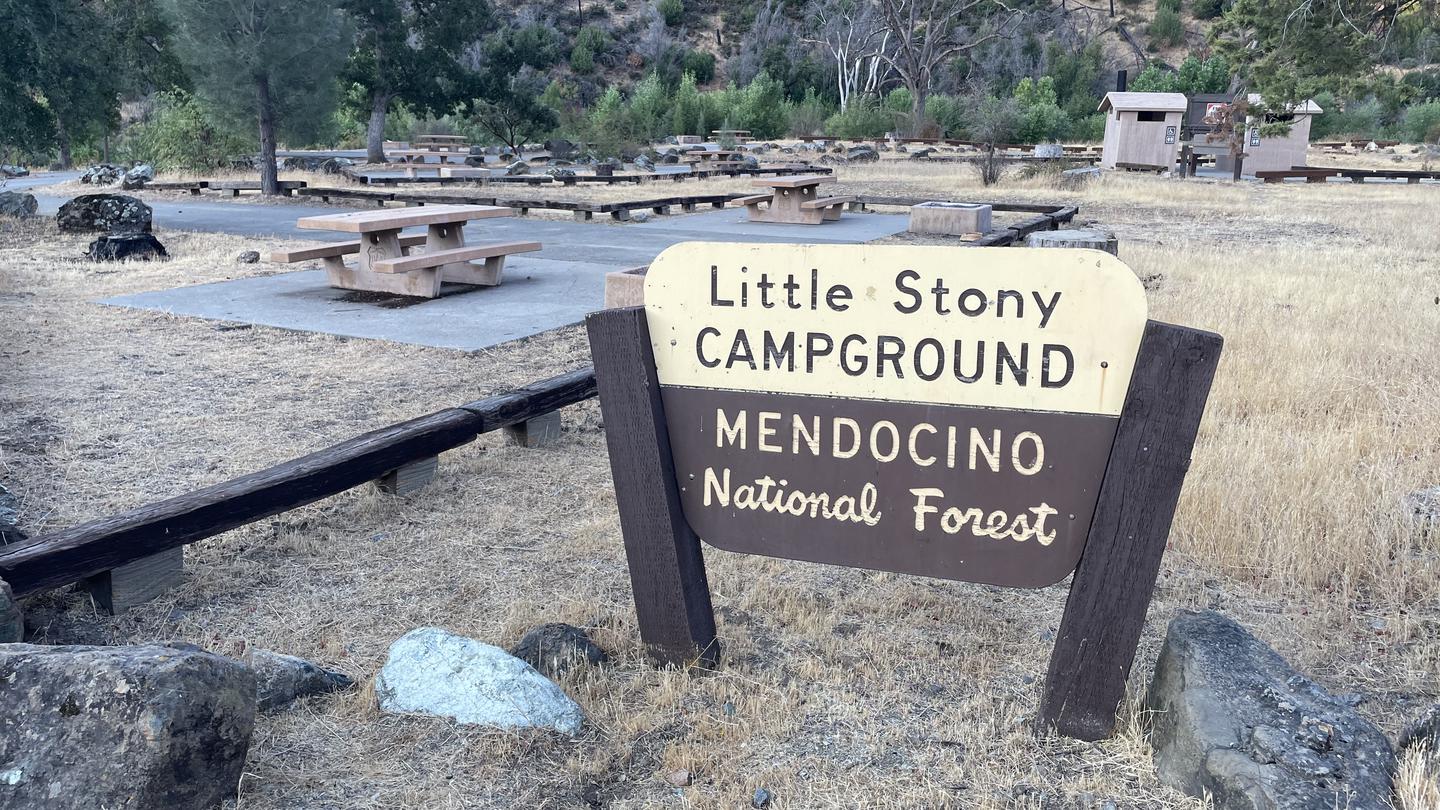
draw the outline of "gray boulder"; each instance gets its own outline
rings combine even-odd
[[[111,233],[100,237],[88,245],[87,254],[92,261],[102,261],[153,260],[168,258],[168,253],[165,248],[152,233]]]
[[[349,158],[343,157],[332,157],[324,160],[319,164],[319,169],[322,173],[329,174],[339,174],[346,170],[355,166],[355,161]]]
[[[328,693],[352,687],[355,682],[345,674],[324,668],[305,659],[264,650],[254,650],[247,653],[245,661],[252,669],[256,677],[257,705],[260,710],[265,711],[283,707],[302,697]]]
[[[879,157],[879,153],[872,147],[867,145],[860,145],[849,148],[845,153],[847,160],[851,162],[869,162],[878,161]]]
[[[572,178],[576,176],[576,173],[573,169],[560,167],[554,167],[546,170],[545,174],[557,178]]]
[[[151,230],[152,214],[150,207],[138,199],[127,195],[107,194],[88,194],[79,196],[63,204],[57,214],[57,225],[61,231],[79,232],[90,231],[134,232],[147,232]]]
[[[24,632],[24,624],[23,615],[16,598],[10,585],[4,581],[0,579],[0,644],[6,644],[22,642]]]
[[[1065,170],[1060,173],[1060,188],[1077,189],[1099,179],[1102,173],[1100,167],[1090,166]]]
[[[635,166],[639,169],[646,172],[653,172],[655,168],[655,163],[648,155],[640,154],[634,160]]]
[[[246,250],[237,255],[236,262],[244,264],[253,264],[258,262],[260,258],[259,252],[254,250]]]
[[[558,678],[577,665],[597,665],[609,660],[606,652],[593,642],[585,631],[571,625],[562,623],[546,623],[527,632],[511,651],[512,655],[527,662],[538,671],[550,678]]]
[[[5,164],[0,164],[0,177],[9,178],[27,177],[30,173],[28,169],[17,165]]]
[[[209,810],[235,794],[251,738],[256,711],[254,674],[240,663],[187,644],[155,644],[127,647],[43,646],[12,644],[0,648],[0,718],[0,806],[36,810],[151,810]]]
[[[5,191],[0,191],[0,215],[15,218],[26,218],[35,215],[38,209],[38,203],[33,194]]]
[[[126,190],[135,190],[142,189],[146,183],[154,180],[155,174],[154,168],[148,164],[137,164],[122,175],[121,180],[121,187]]]
[[[1406,727],[1399,740],[1399,748],[1403,750],[1424,744],[1431,752],[1440,752],[1440,703],[1429,709],[1426,713]]]
[[[563,138],[558,138],[545,141],[543,147],[553,158],[568,158],[575,154],[577,148],[575,144]]]
[[[530,165],[523,161],[517,160],[507,166],[505,172],[507,176],[529,175],[530,171]]]
[[[103,163],[89,167],[84,171],[79,179],[83,183],[97,185],[113,185],[119,181],[125,171],[113,164]]]
[[[548,728],[572,736],[579,731],[584,719],[582,710],[560,688],[523,661],[494,646],[434,628],[418,628],[401,637],[390,647],[388,659],[374,682],[380,709],[389,713],[420,714],[452,718],[458,722],[500,728]]]
[[[1032,149],[1032,156],[1039,158],[1064,158],[1064,152],[1063,145],[1058,143],[1049,143],[1047,144],[1036,144]]]
[[[925,147],[909,153],[909,159],[913,160],[922,159],[928,159],[936,150],[932,147]]]
[[[1307,810],[1332,807],[1379,808],[1387,806],[1395,757],[1388,740],[1380,730],[1359,716],[1346,701],[1333,696],[1289,666],[1280,655],[1227,617],[1210,612],[1182,612],[1171,622],[1146,700],[1153,715],[1152,744],[1160,780],[1192,796],[1210,795],[1219,810]]]
[[[485,154],[475,154],[471,153],[464,160],[465,165],[475,167],[480,167],[485,165]]]

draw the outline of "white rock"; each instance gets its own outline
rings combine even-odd
[[[390,647],[388,660],[376,679],[375,686],[381,710],[392,713],[425,714],[452,718],[461,723],[504,728],[549,728],[572,736],[578,732],[584,720],[583,710],[558,687],[525,662],[499,648],[436,628],[418,628],[402,636]]]

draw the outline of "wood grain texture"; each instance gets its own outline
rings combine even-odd
[[[700,542],[683,516],[648,330],[643,309],[637,307],[602,311],[588,316],[586,322],[596,374],[623,537],[641,637],[653,659],[663,664],[685,665],[696,661],[712,667],[720,653]]]
[[[1151,321],[1146,326],[1085,549],[1075,573],[1043,689],[1036,729],[1091,741],[1113,734],[1116,712],[1122,700],[1203,412],[1222,349],[1223,338],[1210,332]]]
[[[594,372],[588,367],[510,392],[379,429],[270,468],[118,514],[0,548],[0,576],[21,596],[64,585],[339,493],[473,440],[477,436],[595,396]]]

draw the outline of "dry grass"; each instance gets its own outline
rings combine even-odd
[[[638,642],[598,410],[592,402],[567,411],[564,441],[546,450],[518,450],[491,436],[444,456],[439,479],[417,496],[395,499],[365,487],[189,547],[185,586],[121,618],[98,617],[83,596],[57,593],[29,606],[46,639],[124,642],[176,637],[232,654],[251,644],[312,657],[369,682],[394,638],[427,623],[505,645],[542,620],[586,626],[616,660],[563,682],[592,718],[580,739],[480,732],[439,721],[379,716],[368,691],[308,702],[258,723],[240,808],[541,807],[736,807],[765,785],[781,807],[1066,807],[1112,799],[1123,807],[1200,809],[1203,805],[1157,784],[1137,711],[1128,711],[1117,738],[1097,745],[1033,738],[1029,729],[1064,590],[1016,591],[707,551],[726,661],[717,673],[670,673],[645,666]],[[1430,186],[1260,186],[1115,175],[1082,191],[1059,191],[1042,178],[982,190],[968,166],[843,166],[837,192],[1079,203],[1083,214],[1119,231],[1123,258],[1152,282],[1151,316],[1220,331],[1228,341],[1130,690],[1140,695],[1167,619],[1179,607],[1216,607],[1235,617],[1332,690],[1366,692],[1362,710],[1392,735],[1440,692],[1440,537],[1424,537],[1404,518],[1400,495],[1440,481],[1440,368],[1432,357],[1440,337],[1440,194]],[[586,363],[584,334],[571,327],[474,354],[259,328],[220,331],[210,322],[94,306],[102,296],[273,270],[231,263],[237,251],[257,246],[235,237],[162,233],[175,261],[99,267],[74,261],[85,241],[44,227],[0,225],[0,478],[24,497],[23,518],[34,530],[65,526],[258,468],[363,431]],[[1406,810],[1427,807],[1426,762],[1406,761]],[[660,777],[676,767],[696,773],[696,785],[676,790]]]

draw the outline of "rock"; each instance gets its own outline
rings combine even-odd
[[[648,221],[650,217],[650,213],[643,211],[631,211],[629,214],[629,221],[636,223],[643,223]]]
[[[767,789],[763,787],[756,789],[752,797],[751,803],[751,807],[759,810],[763,810],[769,807],[773,798],[772,793]]]
[[[1429,709],[1426,713],[1406,727],[1400,737],[1398,745],[1401,750],[1424,744],[1431,752],[1440,752],[1440,703]]]
[[[152,211],[148,205],[131,196],[111,194],[88,194],[79,196],[63,204],[57,214],[57,225],[61,231],[79,232],[84,231],[138,232],[151,231]]]
[[[88,167],[79,179],[83,183],[98,185],[113,185],[119,181],[123,175],[123,170],[113,164],[103,163]]]
[[[1032,156],[1039,158],[1064,158],[1064,152],[1063,145],[1056,143],[1048,144],[1036,144],[1032,150]]]
[[[530,171],[530,166],[526,162],[517,160],[507,165],[505,172],[507,176],[529,175]]]
[[[573,169],[556,167],[558,168],[549,168],[545,173],[550,176],[558,178],[572,178],[576,176],[576,173]]]
[[[910,153],[909,159],[913,160],[918,159],[927,159],[937,151],[931,147],[926,147]]]
[[[92,261],[115,261],[164,259],[169,255],[159,240],[149,233],[110,233],[102,236],[90,243],[86,253]]]
[[[781,147],[779,151],[783,154],[793,155],[796,154],[796,149],[792,147]]]
[[[636,157],[634,161],[636,167],[641,170],[647,172],[653,172],[655,168],[655,164],[653,160],[646,155],[642,154]]]
[[[24,633],[24,624],[23,615],[10,585],[0,579],[0,644],[6,644],[22,642]]]
[[[1091,228],[1093,229],[1066,229],[1051,231],[1039,231],[1029,234],[1026,239],[1026,246],[1042,248],[1085,248],[1101,250],[1118,256],[1118,241],[1114,234],[1104,230]]]
[[[680,769],[668,773],[664,776],[667,782],[676,787],[686,787],[692,784],[692,775],[688,770]]]
[[[538,626],[526,633],[509,653],[525,661],[547,677],[558,678],[578,664],[598,665],[608,660],[607,654],[581,629],[565,623],[549,623]]]
[[[555,158],[568,158],[575,154],[577,148],[575,144],[563,138],[558,138],[545,141],[542,148]]]
[[[328,693],[352,687],[355,681],[342,673],[323,668],[305,659],[264,650],[253,650],[246,655],[246,662],[255,673],[257,693],[257,706],[262,711],[283,707],[302,697]]]
[[[0,485],[0,546],[6,545],[27,539],[27,535],[17,527],[19,520],[19,500],[2,485]]]
[[[324,160],[319,164],[319,169],[322,173],[329,174],[340,174],[346,169],[353,168],[355,162],[349,158],[341,157],[333,157]]]
[[[485,165],[485,154],[471,154],[465,158],[464,162],[466,166],[479,167]]]
[[[1084,186],[1091,182],[1099,179],[1101,175],[1101,168],[1094,166],[1066,169],[1061,172],[1059,184],[1061,188],[1076,189]]]
[[[147,182],[155,180],[155,171],[154,167],[148,164],[141,163],[134,166],[123,174],[123,181],[127,183],[134,182],[142,185]]]
[[[460,723],[505,728],[549,728],[572,736],[579,731],[584,719],[583,711],[561,689],[523,661],[494,646],[434,628],[419,628],[398,639],[390,648],[388,659],[374,683],[380,707],[385,712],[422,714],[453,718]]]
[[[7,164],[0,164],[0,177],[12,178],[27,177],[30,173],[28,169],[17,165]]]
[[[35,215],[38,209],[38,202],[32,194],[6,191],[0,191],[0,215],[15,218],[26,218]]]
[[[660,163],[668,165],[675,165],[679,163],[680,159],[679,155],[672,151],[668,151],[660,156]]]
[[[256,712],[255,675],[238,662],[186,644],[152,644],[125,647],[43,646],[15,644],[0,646],[0,718],[0,738],[0,806],[51,810],[103,808],[122,810],[213,808],[235,795],[249,745]]]
[[[1221,614],[1182,612],[1170,624],[1146,700],[1153,717],[1152,744],[1160,780],[1193,796],[1211,795],[1217,810],[1297,810],[1337,806],[1358,808],[1386,806],[1395,759],[1387,737],[1350,707],[1290,667],[1276,652]]]
[[[869,162],[878,161],[879,157],[878,153],[873,147],[866,145],[858,145],[845,150],[843,150],[847,161]],[[837,151],[841,151],[837,146]]]
[[[1379,151],[1379,147],[1377,143],[1371,141],[1365,146],[1364,150],[1367,152],[1375,152]]]
[[[910,150],[903,144],[898,144],[895,148],[895,152],[900,153],[906,153]]]
[[[253,264],[259,261],[260,255],[258,251],[248,250],[240,253],[237,257],[236,262],[244,264]]]
[[[504,163],[514,161],[518,158],[512,151],[504,150],[498,156],[498,161]]]
[[[742,157],[740,162],[745,169],[758,169],[761,165],[755,156],[746,154]]]

